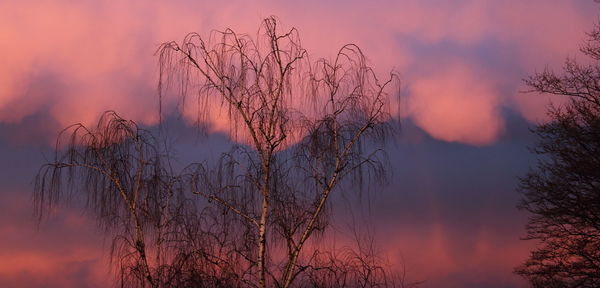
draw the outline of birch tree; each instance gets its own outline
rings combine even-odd
[[[332,193],[342,193],[337,188],[352,175],[353,180],[362,180],[363,172],[381,175],[384,171],[379,158],[381,150],[377,147],[389,132],[387,124],[390,119],[388,89],[396,85],[397,77],[393,74],[382,82],[367,64],[361,50],[353,44],[343,46],[332,60],[320,59],[312,63],[307,51],[301,47],[297,29],[281,32],[275,18],[266,18],[256,40],[228,29],[222,32],[215,32],[206,40],[196,33],[189,34],[181,43],[171,42],[163,44],[160,51],[163,76],[169,79],[177,78],[182,97],[198,97],[198,103],[220,102],[232,122],[231,135],[248,146],[226,156],[232,166],[241,166],[215,185],[215,179],[206,179],[209,174],[224,175],[223,166],[213,170],[198,166],[193,192],[222,206],[245,223],[249,250],[246,255],[249,282],[256,282],[260,286],[290,287],[308,268],[313,270],[318,251],[302,256],[308,241],[315,232],[324,230],[327,225],[326,211]],[[276,244],[283,244],[285,251],[275,251]],[[200,113],[210,107],[200,106]],[[368,140],[370,150],[364,147]]]
[[[166,42],[159,47],[161,99],[174,94],[184,103],[192,97],[197,105],[199,123],[210,123],[215,110],[230,123],[229,137],[237,143],[231,151],[222,155],[214,165],[203,162],[189,165],[177,174],[168,168],[169,156],[153,137],[130,122],[110,113],[94,130],[79,125],[67,131],[72,140],[65,150],[58,146],[56,159],[42,168],[38,176],[35,199],[41,216],[64,195],[82,193],[99,222],[108,229],[112,238],[122,246],[113,253],[113,258],[132,260],[118,262],[122,285],[140,287],[388,287],[403,285],[380,256],[372,243],[362,241],[353,249],[346,245],[332,250],[312,239],[326,239],[332,222],[333,199],[370,192],[385,176],[383,144],[391,132],[390,97],[398,96],[399,78],[394,72],[382,81],[368,64],[360,48],[352,44],[344,45],[332,59],[311,60],[307,51],[301,46],[298,30],[282,30],[273,16],[264,20],[256,38],[230,30],[214,31],[206,38],[191,32],[180,42]]]

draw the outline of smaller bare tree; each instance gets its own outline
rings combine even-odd
[[[175,199],[174,180],[165,164],[155,138],[146,131],[141,129],[133,122],[122,119],[115,112],[107,112],[101,118],[95,129],[89,129],[79,123],[64,130],[58,138],[56,147],[57,151],[54,162],[44,165],[36,177],[35,194],[36,213],[41,217],[60,200],[69,200],[74,197],[83,197],[87,208],[96,218],[99,224],[107,233],[114,235],[111,254],[118,263],[123,282],[143,287],[146,282],[151,287],[158,287],[159,268],[164,262],[164,241],[168,236],[172,203]]]

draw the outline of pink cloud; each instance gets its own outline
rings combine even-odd
[[[415,123],[435,138],[446,141],[467,143],[477,145],[486,145],[496,140],[503,128],[503,120],[498,110],[500,102],[498,93],[494,89],[493,84],[480,73],[465,63],[450,63],[435,68],[429,73],[414,79],[409,86],[410,96],[406,101],[407,109],[407,115],[413,119]]]
[[[341,4],[316,2],[288,3],[266,0],[253,3],[238,1],[226,3],[196,3],[180,1],[149,4],[143,1],[123,2],[67,1],[3,2],[0,6],[0,42],[3,48],[0,71],[0,122],[17,124],[26,116],[47,111],[63,126],[76,122],[92,123],[106,109],[118,110],[124,117],[148,124],[156,124],[156,94],[157,58],[152,56],[160,42],[181,39],[187,32],[197,31],[205,35],[212,29],[232,28],[240,32],[254,35],[261,18],[275,14],[281,18],[282,26],[299,28],[304,45],[316,57],[332,57],[341,45],[350,42],[360,45],[381,76],[394,67],[405,76],[405,83],[424,91],[422,85],[431,79],[413,72],[417,67],[434,65],[447,42],[467,50],[493,40],[515,50],[517,58],[512,60],[521,70],[532,71],[543,68],[546,63],[560,63],[568,53],[574,53],[585,31],[594,22],[590,6],[574,2],[516,1],[462,1],[450,3],[435,1],[387,1],[376,4],[355,2]],[[450,105],[463,114],[452,119],[453,132],[432,132],[432,136],[442,140],[483,144],[492,142],[499,132],[495,111],[506,106],[520,112],[528,119],[536,118],[545,108],[513,99],[514,95],[499,95],[500,83],[484,79],[484,83],[471,91],[497,95],[480,99],[468,95],[468,90],[447,97],[467,97]],[[30,88],[41,77],[53,77],[57,83],[45,85],[50,90],[60,86],[60,93],[31,92]],[[442,121],[441,111],[431,111],[429,117],[421,115],[416,122],[428,131],[434,131],[435,121]],[[484,119],[491,130],[478,136],[468,136],[463,133],[479,129],[468,125]],[[211,112],[210,123],[218,131],[228,129],[227,119],[220,118],[220,113]],[[486,119],[484,113],[464,113],[475,110],[475,105],[482,105],[482,110],[493,113]],[[428,53],[413,49],[411,43],[433,48]],[[512,84],[518,86],[523,75],[513,75]],[[486,77],[507,77],[489,70]],[[168,99],[166,106],[173,108],[177,100]]]

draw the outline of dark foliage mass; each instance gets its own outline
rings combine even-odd
[[[570,103],[562,108],[550,108],[551,121],[536,127],[534,131],[539,137],[540,141],[533,151],[542,157],[537,168],[521,179],[520,189],[524,197],[519,207],[529,212],[531,216],[527,228],[527,239],[539,240],[539,245],[524,264],[516,269],[517,273],[526,277],[534,287],[600,287],[600,63],[600,26],[589,34],[590,39],[581,49],[583,53],[591,58],[591,64],[580,64],[573,60],[567,60],[563,75],[557,75],[549,70],[529,78],[526,83],[535,91],[570,97]]]
[[[387,287],[402,286],[402,279],[390,271],[371,243],[360,242],[357,247],[328,248],[312,238],[326,239],[330,223],[332,194],[358,190],[383,178],[386,169],[381,160],[383,140],[390,132],[389,89],[397,86],[395,73],[381,83],[366,62],[361,50],[355,45],[344,45],[333,60],[310,61],[307,51],[302,48],[296,29],[281,33],[274,18],[268,18],[263,22],[257,39],[228,30],[213,32],[207,40],[194,33],[187,35],[182,43],[168,42],[159,48],[161,71],[160,91],[162,96],[173,93],[180,97],[197,97],[200,122],[205,122],[203,111],[217,107],[231,119],[231,137],[242,143],[223,155],[215,166],[206,163],[192,164],[176,174],[171,168],[166,151],[150,133],[110,112],[106,113],[94,129],[78,125],[69,128],[58,138],[68,140],[57,145],[56,159],[41,169],[36,182],[35,196],[37,211],[42,216],[59,201],[79,197],[86,201],[88,209],[113,241],[112,258],[116,263],[120,285],[127,287]]]

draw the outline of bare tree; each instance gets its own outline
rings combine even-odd
[[[570,104],[563,108],[550,108],[551,121],[537,126],[534,131],[540,138],[539,144],[535,147],[534,152],[542,156],[537,168],[521,179],[520,189],[524,197],[519,207],[532,214],[527,225],[527,239],[538,240],[540,244],[530,255],[529,259],[522,265],[516,269],[516,273],[525,276],[534,287],[600,287],[600,85],[600,67],[597,63],[600,59],[600,27],[596,26],[588,42],[581,48],[582,52],[593,60],[592,64],[582,65],[570,59],[566,62],[563,75],[557,75],[547,70],[530,78],[526,81],[533,91],[567,96],[571,98]]]
[[[168,231],[170,203],[174,199],[173,179],[163,165],[163,161],[155,139],[146,131],[139,129],[135,123],[124,120],[113,112],[106,112],[100,120],[97,127],[91,130],[80,124],[74,125],[64,130],[57,142],[57,154],[54,162],[44,165],[36,178],[35,197],[37,214],[41,217],[62,198],[85,197],[86,206],[96,217],[100,226],[110,233],[114,234],[112,251],[124,277],[122,281],[139,280],[138,285],[145,283],[152,287],[157,287],[156,270],[163,262],[163,243]]]
[[[201,104],[220,101],[234,124],[231,136],[243,138],[251,149],[243,149],[236,155],[226,155],[233,163],[242,166],[238,171],[231,171],[227,180],[221,179],[215,188],[214,181],[204,178],[194,182],[201,186],[194,188],[194,192],[220,204],[245,222],[249,243],[244,254],[247,260],[248,282],[257,282],[259,287],[275,286],[288,288],[300,274],[313,264],[314,254],[302,259],[301,254],[308,240],[315,231],[322,231],[326,225],[325,209],[331,194],[349,174],[358,173],[367,168],[379,175],[383,170],[377,158],[379,150],[375,149],[365,156],[363,140],[383,140],[387,132],[386,122],[390,120],[387,87],[397,79],[394,74],[382,84],[367,65],[360,49],[354,45],[343,46],[333,61],[321,59],[312,64],[307,53],[301,46],[297,31],[293,29],[280,34],[275,18],[267,18],[263,23],[258,41],[230,30],[214,32],[207,42],[199,34],[191,33],[180,43],[170,42],[163,45],[160,50],[162,72],[168,72],[167,76],[180,80],[182,96],[192,94],[199,98],[200,110],[208,109]],[[285,244],[279,260],[272,256],[278,254],[269,242]],[[198,169],[197,177],[213,173],[223,175],[222,166],[210,173],[204,168]],[[297,103],[313,104],[310,114],[303,113]],[[307,135],[297,143],[290,142],[289,138],[296,135]]]
[[[320,59],[312,63],[306,50],[301,47],[297,29],[281,32],[274,17],[264,20],[256,39],[229,30],[213,32],[207,41],[195,33],[188,34],[181,43],[165,42],[159,50],[161,69],[160,94],[175,93],[182,97],[197,97],[200,122],[206,121],[206,112],[215,102],[231,122],[231,137],[241,143],[222,156],[216,165],[192,164],[176,175],[168,167],[168,156],[152,137],[134,124],[109,112],[94,131],[79,125],[75,126],[67,151],[58,153],[55,161],[43,167],[37,178],[36,201],[40,215],[62,195],[82,190],[94,214],[121,244],[115,253],[117,259],[131,259],[119,263],[122,285],[148,287],[387,287],[402,285],[371,246],[361,242],[357,250],[349,247],[331,250],[310,239],[327,237],[334,194],[366,192],[385,176],[385,166],[381,160],[384,141],[391,132],[388,89],[399,88],[396,74],[381,82],[367,64],[361,50],[353,44],[343,46],[332,60]],[[69,171],[65,178],[62,171]]]

